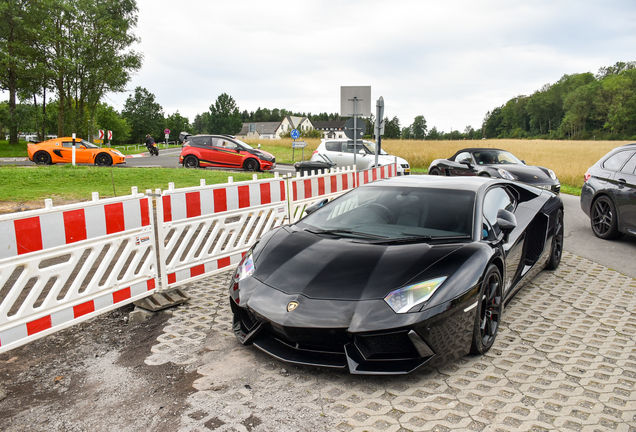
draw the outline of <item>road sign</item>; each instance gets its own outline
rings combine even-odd
[[[166,128],[164,131],[164,134],[168,135],[170,134],[170,130]]]
[[[104,139],[104,130],[99,130],[99,139],[102,140]]]
[[[294,140],[299,138],[300,137],[300,133],[297,129],[293,129],[291,132],[291,136]]]
[[[354,118],[349,118],[351,119],[347,120],[344,126],[344,132],[346,136],[350,139],[355,139],[353,138],[361,139],[366,132],[366,123],[361,119],[357,119],[356,125],[357,133],[354,129]]]
[[[112,131],[109,130],[108,133],[108,140],[112,140]]]
[[[292,147],[295,148],[303,148],[307,146],[307,143],[304,141],[295,141],[292,143]]]

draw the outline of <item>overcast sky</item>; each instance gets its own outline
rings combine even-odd
[[[221,93],[227,93],[235,99],[240,110],[255,111],[258,107],[279,108],[303,112],[340,112],[340,86],[371,86],[373,105],[380,96],[384,96],[386,117],[398,116],[401,126],[409,126],[416,115],[424,115],[430,128],[462,130],[468,125],[479,128],[486,112],[519,94],[528,95],[567,74],[598,71],[599,67],[636,59],[636,0],[528,0],[524,1],[496,0],[437,0],[327,0],[297,1],[271,0],[137,0],[139,9],[138,36],[142,39],[135,49],[144,54],[143,66],[128,87],[143,86],[154,94],[167,115],[178,111],[192,121],[195,115],[206,111]],[[120,112],[129,93],[108,96],[106,100]]]

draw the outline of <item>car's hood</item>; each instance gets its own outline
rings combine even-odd
[[[517,177],[519,181],[530,184],[534,184],[538,183],[542,184],[547,183],[551,184],[556,182],[543,169],[537,166],[520,165],[510,164],[505,164],[501,165],[491,165],[492,168],[499,168],[504,169]]]
[[[274,158],[274,154],[273,156],[271,153],[258,149],[251,149],[253,150],[248,150],[248,152],[255,155],[260,157],[264,157],[266,159]]]
[[[417,281],[417,276],[433,264],[462,247],[462,244],[431,245],[424,243],[387,245],[353,241],[349,238],[341,239],[326,235],[319,235],[286,227],[278,230],[265,245],[255,251],[256,259],[254,277],[262,282],[287,294],[301,294],[311,298],[339,300],[362,300],[383,298],[391,291]]]

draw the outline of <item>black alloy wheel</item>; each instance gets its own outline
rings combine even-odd
[[[431,169],[428,174],[431,175],[442,175],[441,171],[437,168],[435,167]]]
[[[95,160],[95,164],[99,166],[108,166],[112,165],[112,160],[111,156],[105,153],[101,153],[96,156]]]
[[[610,198],[606,196],[601,196],[594,201],[591,210],[591,227],[594,233],[598,238],[605,239],[615,239],[620,237],[621,235],[618,230],[617,216],[614,204]]]
[[[255,159],[249,158],[251,159],[247,159],[244,163],[244,169],[247,171],[258,171],[259,169],[259,164]]]
[[[479,296],[471,350],[472,354],[484,354],[491,348],[495,340],[501,321],[503,310],[503,302],[502,279],[498,268],[492,263],[488,268],[483,281]]]
[[[45,151],[40,151],[36,152],[33,158],[33,161],[37,164],[42,164],[44,165],[51,164],[51,156]]]
[[[546,266],[547,270],[553,270],[557,269],[560,263],[562,257],[564,240],[564,233],[563,214],[562,210],[558,210],[557,219],[555,227],[555,232],[552,241],[551,251],[550,254],[550,258]]]
[[[184,159],[183,166],[186,168],[198,168],[199,166],[199,161],[196,156],[189,155]]]

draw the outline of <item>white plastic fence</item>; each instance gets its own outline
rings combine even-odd
[[[285,180],[277,176],[272,179],[258,180],[256,174],[253,181],[233,183],[231,176],[227,184],[206,186],[203,179],[200,187],[177,189],[171,188],[161,194],[161,199],[157,201],[158,231],[162,284],[163,288],[172,288],[222,271],[227,267],[238,264],[242,256],[256,241],[262,234],[277,226],[282,225],[288,219],[287,198]]]
[[[101,200],[95,192],[92,202],[56,207],[47,199],[45,209],[0,216],[0,353],[151,294],[157,287],[156,245],[150,199],[139,193],[134,188],[131,196]]]

